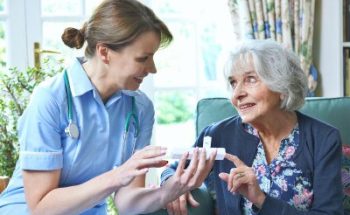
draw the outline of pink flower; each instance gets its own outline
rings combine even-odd
[[[350,196],[350,187],[344,189],[344,193],[346,196]]]
[[[302,197],[298,195],[295,195],[293,198],[294,205],[296,206],[301,204],[302,202]]]
[[[306,189],[304,189],[303,192],[304,198],[308,198],[307,199],[311,197],[313,194],[313,193]]]
[[[303,189],[302,193],[298,194],[300,195],[296,195],[293,197],[294,205],[296,206],[304,204],[311,204],[313,199],[313,192],[308,191],[310,190],[304,189]]]
[[[259,165],[261,166],[258,166],[258,171],[261,175],[265,175],[266,174],[266,170],[264,166],[263,165]]]
[[[285,154],[286,158],[287,159],[288,159],[293,155],[295,151],[295,147],[291,146],[287,147]]]
[[[275,172],[278,173],[280,172],[281,166],[279,165],[278,164],[275,168]]]
[[[343,153],[346,157],[350,157],[350,146],[348,145],[343,145],[342,147],[342,151]]]

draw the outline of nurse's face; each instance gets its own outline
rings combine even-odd
[[[233,72],[229,79],[230,84],[232,88],[232,94],[231,101],[237,110],[243,122],[252,124],[254,127],[254,124],[264,124],[268,118],[273,118],[277,112],[281,111],[280,106],[280,93],[275,92],[271,91],[263,81],[258,76],[252,63],[249,63],[243,66],[238,65],[234,66]]]
[[[156,69],[153,58],[155,53],[158,49],[160,45],[160,39],[159,35],[154,32],[150,31],[142,34],[132,43],[119,51],[111,51],[109,57],[108,76],[107,80],[114,80],[110,83],[116,85],[118,89],[137,90],[145,77],[150,73],[156,73]]]

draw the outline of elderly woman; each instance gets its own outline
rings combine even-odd
[[[212,147],[225,147],[227,152],[225,161],[215,161],[212,171],[216,196],[216,207],[219,214],[255,214],[268,215],[277,214],[281,215],[310,214],[343,214],[341,180],[341,144],[340,135],[337,129],[296,111],[303,105],[307,89],[307,82],[306,77],[299,64],[298,58],[292,53],[282,48],[278,43],[268,40],[257,40],[244,43],[230,55],[225,74],[232,90],[232,104],[237,110],[239,115],[227,119],[207,127],[200,135],[196,142],[195,146],[202,146],[203,138],[207,136],[212,136]],[[168,205],[167,210],[173,214],[186,214],[186,201],[177,200]],[[164,181],[171,176],[173,171],[170,167],[162,175]],[[188,194],[181,199],[185,199],[194,206],[192,195]]]

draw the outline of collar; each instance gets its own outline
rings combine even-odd
[[[67,73],[70,85],[72,96],[75,97],[82,95],[94,89],[94,87],[88,77],[85,71],[81,65],[85,62],[84,58],[76,58],[71,66],[67,69]]]

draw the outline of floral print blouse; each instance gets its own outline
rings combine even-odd
[[[256,156],[253,162],[252,167],[256,174],[259,185],[263,192],[270,196],[284,201],[301,211],[306,211],[310,209],[313,198],[313,191],[311,177],[305,177],[308,173],[304,173],[299,169],[297,168],[295,162],[291,159],[299,145],[299,128],[297,124],[288,137],[282,140],[279,150],[278,155],[272,160],[270,164],[267,163],[265,153],[262,142],[258,143],[258,148]],[[243,211],[245,215],[251,215],[256,214],[252,208],[252,203],[244,197],[243,199]],[[246,131],[258,137],[259,137],[257,130],[248,124],[244,124]]]

